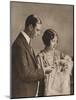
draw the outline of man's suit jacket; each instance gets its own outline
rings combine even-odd
[[[38,69],[38,67],[36,61],[36,60],[33,55],[31,51],[31,49],[23,35],[22,36],[21,32],[15,41],[12,46],[11,57],[12,55],[11,61],[12,65],[11,72],[11,98],[27,97],[33,97],[37,94],[36,93],[37,88],[38,80],[40,80],[44,78],[44,74],[42,69]]]

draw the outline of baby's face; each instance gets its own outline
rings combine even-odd
[[[56,48],[58,39],[56,35],[52,41],[51,39],[51,46],[52,48]]]

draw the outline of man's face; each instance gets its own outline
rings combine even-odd
[[[32,29],[31,34],[31,38],[35,38],[33,37],[40,35],[41,28],[41,24],[35,24],[37,25],[33,28]]]

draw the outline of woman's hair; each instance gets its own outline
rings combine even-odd
[[[45,46],[50,46],[50,41],[54,39],[55,36],[57,36],[57,43],[58,41],[58,35],[55,30],[51,29],[47,29],[44,33],[42,37],[43,42]]]

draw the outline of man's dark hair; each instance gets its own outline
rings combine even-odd
[[[30,24],[34,27],[33,28],[35,27],[37,23],[42,24],[41,20],[39,19],[41,18],[39,18],[35,15],[32,14],[28,16],[25,22],[25,27],[27,28]]]
[[[44,33],[42,37],[43,42],[45,45],[46,46],[50,46],[50,41],[54,39],[55,35],[58,37],[57,33],[55,33],[57,32],[52,29],[47,29]]]

